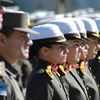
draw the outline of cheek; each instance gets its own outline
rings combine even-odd
[[[88,55],[89,56],[93,56],[95,51],[95,48],[93,47],[92,46],[90,50],[89,48]]]
[[[82,51],[83,53],[87,52],[87,49],[83,48]]]
[[[95,51],[96,50],[96,46],[95,45],[91,45],[93,46],[90,46],[89,51]]]
[[[68,52],[67,57],[74,57],[76,53],[76,50],[72,48],[69,50],[69,54]]]

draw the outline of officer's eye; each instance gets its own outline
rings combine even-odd
[[[64,50],[66,49],[66,46],[60,46],[59,49]]]
[[[74,44],[74,47],[79,47],[81,45],[77,44]]]

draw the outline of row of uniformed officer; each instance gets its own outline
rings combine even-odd
[[[89,45],[88,53],[86,59],[87,61],[85,62],[86,64],[88,60],[93,59],[96,55],[99,49],[98,43],[98,39],[100,39],[100,36],[99,35],[97,26],[94,20],[87,18],[81,18],[81,19],[84,23],[87,33],[87,36],[90,40],[91,38],[91,41],[87,41],[88,47]],[[96,80],[94,79],[94,75],[93,77],[91,70],[90,72],[90,67],[89,66],[85,64],[84,66],[84,70],[86,74],[87,75],[82,75],[83,82],[84,82],[89,92],[89,97],[90,95],[91,100],[99,100],[100,99],[98,87],[96,83]]]
[[[99,100],[99,93],[97,85],[89,69],[88,65],[87,60],[91,59],[96,56],[98,49],[98,40],[99,36],[97,28],[95,23],[92,19],[86,18],[75,18],[77,19],[71,18],[65,18],[63,19],[55,20],[51,22],[48,23],[51,24],[49,28],[47,28],[48,26],[48,24],[42,25],[37,26],[32,29],[38,31],[39,31],[40,35],[36,36],[36,35],[31,36],[32,40],[34,41],[34,45],[31,48],[33,55],[38,56],[36,57],[40,60],[39,61],[35,67],[34,67],[30,77],[26,94],[26,99],[28,100],[28,99],[32,100],[33,98],[39,100],[41,99],[46,100],[50,98],[50,99],[55,100],[59,97],[61,97],[58,99],[63,100],[62,97],[62,96],[67,97],[67,99],[74,100]],[[53,64],[51,64],[51,59],[56,58],[56,60],[58,59],[59,55],[57,57],[53,57],[55,56],[57,52],[56,51],[55,55],[50,55],[47,53],[51,53],[47,50],[49,49],[53,46],[48,46],[48,45],[51,41],[56,39],[56,36],[52,38],[48,35],[54,33],[58,35],[56,27],[55,29],[56,31],[53,30],[53,28],[54,24],[58,26],[60,30],[64,35],[66,39],[70,42],[72,46],[67,46],[67,48],[69,51],[67,55],[66,62],[64,63],[60,62],[55,64],[59,65],[57,66],[56,66]],[[54,92],[59,90],[59,88],[52,83],[55,79],[59,80],[55,82],[57,82],[60,84],[62,84],[62,93],[65,92],[63,95],[61,95],[57,92],[56,96]],[[49,61],[50,65],[49,64],[50,68],[43,63],[45,61],[41,61],[41,58],[46,60],[48,64],[48,57],[51,57]],[[43,54],[44,51],[47,55],[44,56],[44,52]],[[40,85],[41,83],[43,86],[43,87]],[[46,47],[45,51],[43,48],[45,48]],[[55,77],[55,78],[54,79],[51,77]],[[55,74],[51,74],[54,73],[55,71]],[[91,50],[92,47],[92,52]],[[52,79],[51,81],[50,78]],[[49,78],[49,81],[46,80],[48,80]],[[40,92],[43,91],[45,92]],[[50,28],[51,26],[51,30]],[[89,57],[90,55],[90,59]],[[51,92],[52,90],[52,94]]]
[[[72,45],[73,46],[68,47],[69,51],[68,55],[67,56],[66,63],[64,65],[64,70],[66,71],[66,75],[62,73],[62,75],[60,77],[61,80],[63,85],[64,85],[65,89],[68,89],[65,91],[68,91],[70,100],[87,100],[88,98],[88,94],[86,89],[81,79],[78,75],[75,69],[74,70],[73,67],[75,68],[77,66],[77,62],[79,62],[80,58],[81,48],[80,44],[84,41],[81,37],[77,28],[73,20],[69,18],[64,18],[66,19],[56,20],[49,23],[54,24],[55,24],[59,26],[60,29],[63,33],[66,38]],[[62,72],[60,66],[58,71],[59,71],[60,74]]]
[[[89,61],[89,65],[91,68],[93,75],[95,75],[96,80],[98,84],[99,90],[100,92],[100,77],[99,79],[100,73],[100,51],[99,49],[98,53],[95,58],[94,58],[90,60]],[[99,31],[99,35],[100,33],[100,18],[96,18],[98,19],[95,19],[95,21]],[[98,41],[99,43],[100,46],[100,40]]]

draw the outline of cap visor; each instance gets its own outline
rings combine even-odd
[[[87,41],[92,41],[92,39],[88,38],[83,38]]]
[[[79,40],[88,41],[84,38],[80,38]]]
[[[36,31],[31,30],[33,29],[27,28],[14,28],[12,29],[16,30],[29,33],[36,34],[40,34]]]
[[[0,0],[0,2],[4,1],[3,2],[13,3],[13,1],[11,0]]]
[[[90,37],[88,36],[90,39],[91,37],[98,38],[100,41],[100,37],[99,37],[92,35]],[[91,40],[92,40],[92,39],[91,38]]]
[[[57,43],[62,44],[69,45],[67,46],[72,46],[72,44],[66,41],[62,42],[57,42]]]

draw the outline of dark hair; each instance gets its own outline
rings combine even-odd
[[[39,50],[43,47],[51,48],[51,45],[55,43],[43,42],[33,41],[33,45],[30,47],[30,51],[29,54],[31,59],[34,55],[35,56],[38,57],[39,55]]]
[[[12,28],[4,27],[0,30],[0,33],[3,33],[6,37],[10,37],[12,33],[14,30]]]

